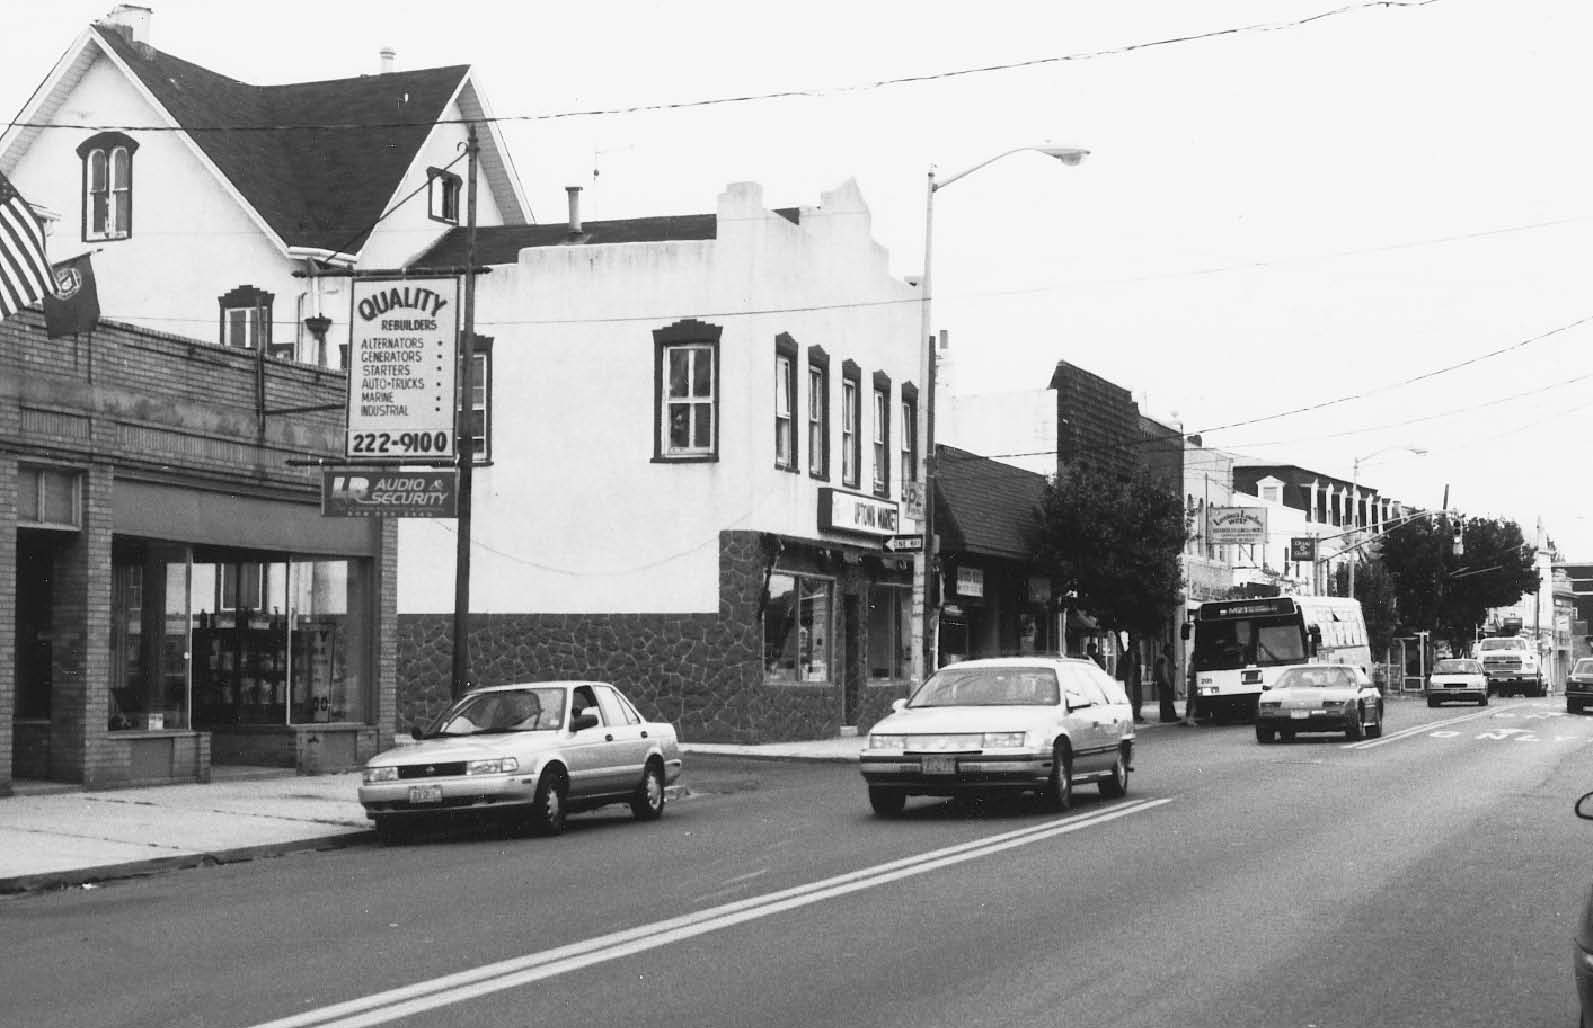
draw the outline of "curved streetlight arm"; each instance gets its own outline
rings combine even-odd
[[[1004,151],[953,175],[937,180],[933,167],[929,173],[930,183],[929,188],[931,193],[952,183],[994,162],[1012,154],[1028,151],[1041,152],[1070,166],[1076,166],[1091,152],[1081,148],[1042,144],[1021,146]]]

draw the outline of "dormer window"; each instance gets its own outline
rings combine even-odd
[[[80,145],[77,151],[82,162],[83,206],[82,234],[85,241],[115,240],[130,238],[132,218],[132,183],[133,155],[139,145],[130,137],[120,132],[107,132],[95,135]]]
[[[459,176],[441,169],[431,168],[428,172],[428,211],[430,219],[458,225],[460,219],[460,201],[462,180]]]
[[[242,285],[219,297],[220,319],[220,344],[227,347],[246,349],[266,348],[274,356],[291,357],[292,346],[287,344],[279,350],[271,345],[271,335],[273,295],[250,285]]]

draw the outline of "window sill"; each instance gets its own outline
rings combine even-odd
[[[689,454],[685,455],[655,455],[650,462],[656,464],[689,464],[712,463],[718,462],[718,456],[714,454]]]

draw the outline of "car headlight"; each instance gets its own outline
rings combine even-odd
[[[868,748],[873,749],[906,749],[906,735],[876,734],[871,733],[868,738]]]
[[[470,761],[466,766],[466,776],[502,774],[515,772],[519,769],[517,759],[510,757],[505,757]]]
[[[983,733],[981,740],[981,748],[986,749],[1009,748],[1020,748],[1026,745],[1027,733],[1023,732],[1004,732],[1002,733]]]
[[[1329,700],[1325,699],[1322,702],[1323,709],[1340,708],[1346,705],[1350,701],[1342,700]]]
[[[1267,710],[1276,710],[1281,708],[1281,701],[1272,700],[1274,701],[1261,701],[1258,705],[1260,709]]]
[[[398,768],[394,766],[381,766],[379,767],[369,767],[362,769],[362,780],[364,784],[372,784],[398,780]]]

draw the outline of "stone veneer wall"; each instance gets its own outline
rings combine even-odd
[[[765,685],[762,668],[762,634],[758,601],[772,556],[761,533],[723,532],[720,537],[720,609],[718,614],[556,614],[472,615],[468,625],[475,683],[486,685],[538,679],[587,678],[614,683],[639,706],[644,716],[670,721],[686,741],[750,743],[835,736],[840,724],[837,685]],[[398,716],[400,729],[438,713],[450,700],[452,617],[446,614],[398,615]],[[870,724],[900,691],[870,688],[862,701]]]

